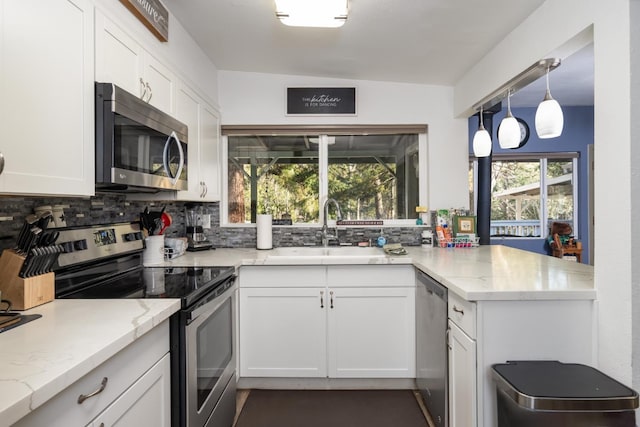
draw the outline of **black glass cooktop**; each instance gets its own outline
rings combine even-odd
[[[56,297],[80,299],[157,298],[181,298],[183,308],[188,306],[205,294],[214,290],[232,277],[235,271],[234,267],[138,267],[113,273],[109,276],[100,276],[93,272],[78,273],[72,278],[56,280]],[[87,279],[84,284],[80,285],[81,279],[78,274]]]

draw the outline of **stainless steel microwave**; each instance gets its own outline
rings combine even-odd
[[[164,190],[184,190],[188,188],[187,175],[188,159],[187,155],[188,129],[186,125],[135,96],[113,84],[96,82],[96,191],[141,191],[152,192]]]

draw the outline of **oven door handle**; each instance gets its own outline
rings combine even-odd
[[[188,322],[190,323],[194,321],[199,317],[204,315],[208,316],[219,308],[235,290],[235,286],[231,286],[221,294],[217,296],[210,301],[203,305],[192,310],[189,314],[189,318]],[[229,282],[235,282],[235,275],[223,281],[225,282],[219,286],[225,286]]]

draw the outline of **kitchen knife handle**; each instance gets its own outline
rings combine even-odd
[[[88,394],[82,394],[78,397],[77,404],[81,404],[86,400],[102,392],[106,387],[108,380],[107,376],[106,378],[105,376],[102,380],[100,387],[94,391]]]

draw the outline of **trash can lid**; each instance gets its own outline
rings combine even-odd
[[[498,389],[503,391],[520,406],[534,410],[565,411],[618,411],[638,408],[638,393],[592,367],[580,364],[564,363],[557,361],[508,361],[506,364],[493,364],[493,374]]]

